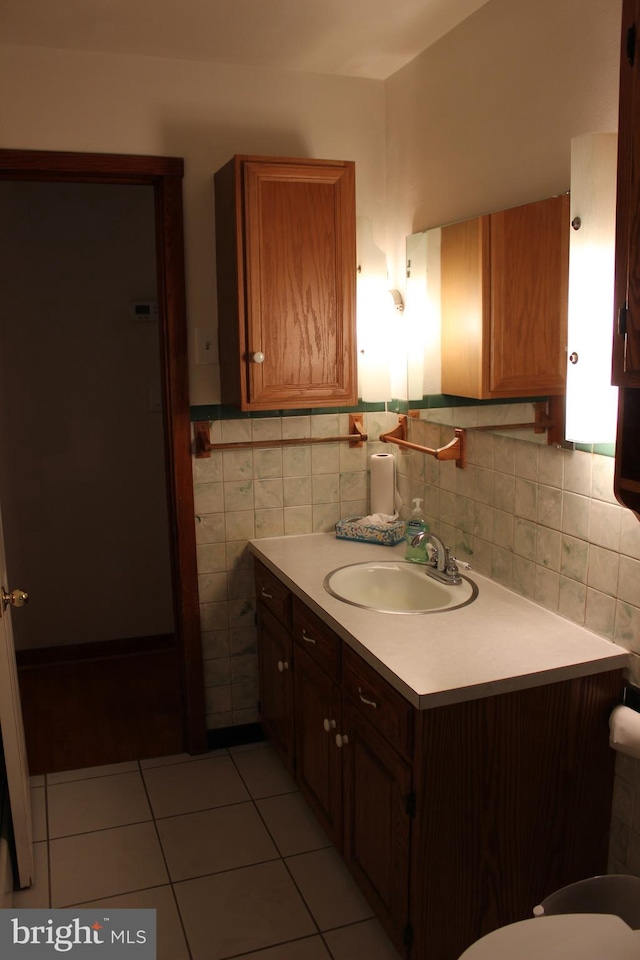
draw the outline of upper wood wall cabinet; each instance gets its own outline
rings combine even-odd
[[[565,393],[569,240],[569,196],[560,196],[443,227],[441,243],[442,351],[442,393],[479,399],[556,395]]]
[[[354,162],[236,156],[214,175],[215,197],[219,344],[222,401],[247,411],[344,405],[357,403],[355,320],[356,277],[355,168]]]

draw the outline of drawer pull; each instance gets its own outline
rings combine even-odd
[[[273,595],[267,592],[264,587],[262,587],[261,592],[261,596],[266,599],[270,599],[269,600],[273,599]]]
[[[289,669],[289,663],[286,661],[279,660],[277,663],[277,667],[279,672],[284,672],[284,671]]]
[[[312,637],[308,635],[307,634],[304,628],[302,630],[302,638],[304,641],[315,645],[316,644],[316,640]]]
[[[358,686],[358,691],[361,702],[374,708],[377,709],[377,703],[370,699],[368,699],[363,695],[362,688]]]
[[[323,721],[323,727],[325,732],[329,732],[336,727],[336,721],[325,718]]]
[[[342,735],[337,733],[335,739],[337,747],[341,748],[349,742],[347,734]]]

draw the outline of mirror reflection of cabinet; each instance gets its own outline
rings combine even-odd
[[[441,229],[441,244],[442,392],[456,396],[485,399],[564,394],[566,378],[566,339],[569,237],[569,197],[564,195],[446,226]]]

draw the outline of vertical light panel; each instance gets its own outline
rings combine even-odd
[[[567,440],[584,443],[611,443],[615,441],[617,416],[617,388],[611,386],[611,369],[613,330],[617,144],[617,134],[599,133],[574,138],[571,143],[571,220],[570,245],[566,433]]]

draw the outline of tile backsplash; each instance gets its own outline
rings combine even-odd
[[[463,470],[417,451],[405,452],[396,447],[398,485],[407,519],[413,497],[421,497],[430,528],[454,548],[455,555],[480,573],[631,651],[631,679],[640,683],[640,523],[632,513],[617,504],[613,495],[613,458],[590,453],[554,448],[525,435],[467,430],[467,467]],[[368,514],[368,456],[391,448],[378,442],[379,435],[397,424],[396,413],[379,412],[362,414],[370,442],[358,449],[342,443],[214,451],[209,459],[193,460],[199,581],[207,706],[208,729],[257,721],[258,690],[253,569],[246,542],[252,538],[332,531],[338,518]],[[611,870],[640,874],[640,762],[618,755],[611,842]],[[308,437],[332,437],[348,433],[348,414],[318,415],[211,421],[212,443]],[[444,412],[425,409],[409,421],[409,440],[430,447],[443,446],[453,438],[453,428],[427,419]],[[485,415],[499,418],[500,407]]]
[[[380,434],[396,425],[396,414],[378,412],[362,414],[369,442],[359,448],[350,448],[346,442],[308,445],[213,451],[210,458],[193,460],[197,550],[208,729],[257,721],[258,688],[253,567],[246,541],[254,538],[333,531],[336,522],[343,517],[368,514],[368,457],[389,447],[376,441]],[[341,436],[349,434],[348,414],[320,413],[315,415],[211,421],[211,443]]]

